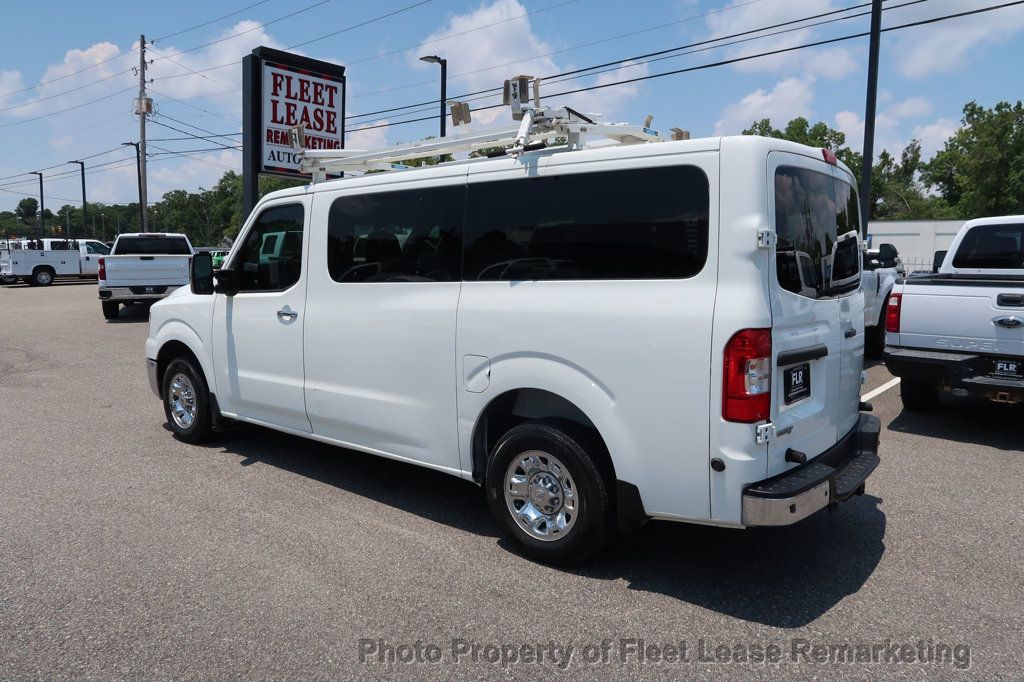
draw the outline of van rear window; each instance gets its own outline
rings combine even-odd
[[[116,243],[113,255],[189,255],[190,251],[187,240],[182,237],[150,236],[142,237],[120,237]]]
[[[777,168],[775,176],[775,218],[777,238],[776,262],[777,278],[782,289],[811,298],[825,298],[856,289],[859,285],[860,262],[858,241],[859,213],[856,193],[848,183],[834,179],[831,175],[800,168],[786,166]]]
[[[1019,225],[983,225],[971,228],[964,237],[954,256],[953,266],[957,268],[1002,269],[1018,269],[1024,267],[1024,226]]]

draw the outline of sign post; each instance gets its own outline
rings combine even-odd
[[[262,174],[309,180],[311,175],[299,172],[299,161],[290,145],[289,129],[298,125],[304,126],[305,147],[312,149],[340,149],[344,147],[345,89],[345,67],[265,47],[258,47],[243,59],[243,212],[247,218],[259,199],[258,178]]]

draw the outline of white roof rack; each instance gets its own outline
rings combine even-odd
[[[528,76],[520,76],[505,83],[505,104],[510,105],[514,119],[520,121],[519,127],[453,138],[431,139],[374,150],[337,149],[331,150],[304,149],[304,130],[300,125],[290,129],[289,136],[292,147],[300,158],[300,171],[312,174],[313,183],[324,180],[327,174],[353,170],[391,169],[401,161],[454,153],[475,151],[489,147],[509,147],[502,153],[512,155],[544,148],[551,139],[566,138],[566,149],[582,149],[582,136],[599,136],[624,145],[665,141],[658,131],[649,128],[651,117],[641,126],[624,123],[605,123],[597,121],[599,114],[583,114],[568,107],[548,108],[540,106],[539,80]],[[533,104],[529,101],[527,90],[533,82]],[[460,102],[451,102],[453,108],[465,109]],[[675,134],[672,139],[685,139]]]

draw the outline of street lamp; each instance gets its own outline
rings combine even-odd
[[[434,55],[420,57],[420,61],[439,64],[441,71],[440,124],[440,137],[444,138],[446,134],[446,100],[447,60]]]
[[[140,228],[140,232],[146,232],[146,208],[143,202],[143,189],[140,144],[136,142],[124,142],[121,146],[133,146],[136,152],[138,184],[139,194]]]
[[[85,165],[83,161],[77,160],[67,162],[70,164],[76,164],[80,165],[81,175],[82,199],[83,223],[83,227],[82,236],[84,237],[86,233],[87,219],[86,187],[85,180]],[[70,229],[69,227],[67,238],[71,238]]]
[[[40,205],[39,206],[39,227],[41,236],[45,237],[44,213],[45,209],[43,182],[43,173],[39,171],[34,171],[30,173],[39,176]]]

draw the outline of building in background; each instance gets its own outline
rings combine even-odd
[[[868,240],[871,248],[877,248],[880,243],[890,243],[896,247],[902,262],[908,272],[923,270],[931,271],[935,252],[948,249],[965,220],[923,220],[921,221],[871,221],[868,225]]]

